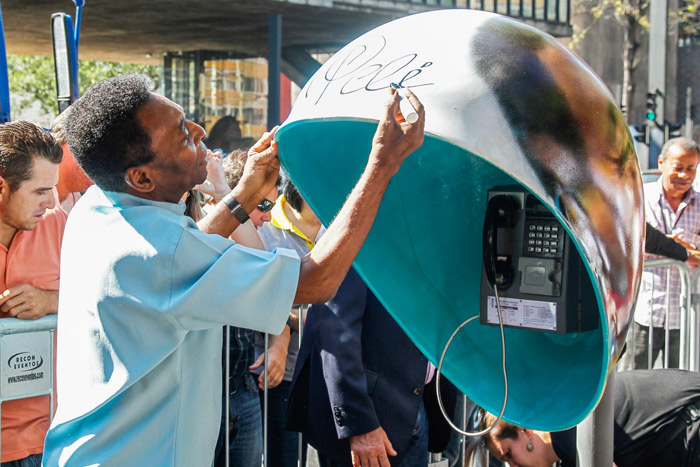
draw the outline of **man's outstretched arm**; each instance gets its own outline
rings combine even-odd
[[[425,113],[422,104],[410,91],[406,94],[420,117],[413,125],[397,118],[399,96],[392,88],[392,96],[387,102],[384,115],[374,136],[368,162],[359,180],[326,232],[309,254],[302,258],[299,282],[294,303],[322,303],[330,300],[356,257],[370,230],[385,192],[392,177],[397,173],[403,162],[410,154],[422,145],[424,134]]]
[[[422,103],[407,89],[407,97],[420,117],[414,124],[408,124],[399,113],[399,95],[391,88],[392,94],[385,105],[385,111],[374,136],[368,162],[360,178],[329,228],[310,253],[302,258],[298,285],[294,303],[323,303],[332,298],[363,244],[371,228],[385,192],[392,178],[398,171],[405,159],[423,143],[425,115]],[[251,149],[241,180],[231,193],[247,213],[252,211],[274,185],[279,173],[278,147],[273,138],[277,127],[263,136]],[[223,203],[219,203],[212,212],[197,224],[202,231],[228,236],[239,224]]]

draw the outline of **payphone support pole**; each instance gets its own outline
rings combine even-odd
[[[613,465],[614,415],[614,391],[616,371],[614,367],[610,372],[604,393],[597,407],[577,428],[577,466],[582,467],[605,467]]]

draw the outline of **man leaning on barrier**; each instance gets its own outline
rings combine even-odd
[[[693,245],[700,245],[700,194],[692,188],[699,160],[698,144],[687,138],[674,138],[664,144],[658,162],[662,175],[658,181],[644,185],[645,199],[645,210],[647,222],[664,234]],[[648,368],[649,350],[653,367],[657,358],[665,357],[665,327],[669,329],[669,348],[668,357],[669,367],[675,368],[679,367],[680,299],[681,285],[679,273],[674,269],[658,268],[651,271],[645,271],[635,313],[634,332],[634,346],[627,345],[630,349],[634,347],[634,355],[624,356],[621,363],[626,370],[630,367],[630,359],[634,357],[634,368]],[[648,349],[650,328],[652,333],[652,349]]]
[[[73,104],[67,124],[68,145],[81,166],[95,183],[71,212],[63,245],[58,354],[58,409],[46,439],[44,460],[46,466],[211,466],[220,421],[222,324],[228,324],[278,334],[286,323],[292,303],[320,303],[332,297],[369,232],[387,185],[406,157],[423,143],[424,109],[414,96],[409,97],[421,116],[415,124],[397,122],[398,96],[393,92],[375,134],[367,166],[324,237],[300,262],[293,251],[280,249],[270,253],[239,246],[226,238],[269,193],[278,177],[279,167],[274,131],[263,136],[250,151],[240,183],[197,225],[183,215],[182,195],[206,178],[205,130],[185,118],[182,108],[168,99],[150,92],[150,81],[142,75],[129,75],[97,83]]]
[[[58,181],[62,150],[49,133],[26,120],[0,125],[0,272],[0,318],[36,319],[58,310],[59,264],[60,248],[67,215],[57,204],[55,188]],[[41,460],[44,437],[49,426],[50,408],[49,395],[2,402],[1,411],[2,467],[36,466]]]
[[[662,256],[684,262],[691,266],[695,267],[700,266],[700,252],[695,245],[690,244],[679,239],[675,239],[671,236],[667,236],[647,222],[645,233],[645,253]]]

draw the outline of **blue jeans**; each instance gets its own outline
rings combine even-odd
[[[257,386],[253,377],[249,372],[245,375],[232,380],[229,399],[230,403],[230,413],[229,434],[230,438],[229,453],[230,459],[229,466],[234,467],[260,467],[262,459],[262,418]],[[225,440],[225,405],[222,405],[222,424],[217,443],[214,467],[226,467],[224,446]]]
[[[276,387],[268,390],[268,458],[266,463],[266,467],[296,467],[298,462],[299,454],[299,433],[285,430],[287,412],[289,396],[291,389],[291,382],[283,381]],[[302,447],[302,465],[306,465],[306,442]],[[261,407],[263,407],[263,393],[259,392]]]
[[[422,399],[416,423],[412,431],[412,437],[407,452],[398,467],[410,467],[427,466],[429,458],[428,451],[428,422],[427,413]]]
[[[1,463],[0,467],[41,467],[42,461],[42,454],[34,454],[22,459]]]

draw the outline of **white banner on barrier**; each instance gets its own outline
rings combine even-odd
[[[19,333],[2,336],[0,340],[0,399],[5,400],[24,395],[35,394],[44,392],[48,393],[51,388],[51,331],[40,331],[39,332]]]

